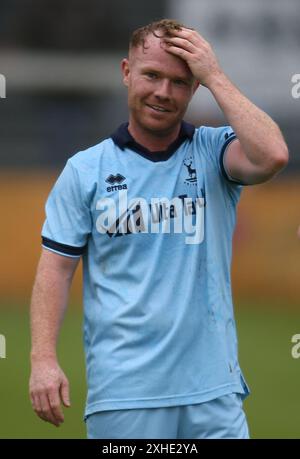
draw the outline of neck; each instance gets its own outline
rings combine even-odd
[[[129,121],[128,130],[129,132],[136,142],[146,148],[150,151],[163,151],[167,149],[177,138],[179,134],[180,130],[181,124],[179,124],[171,130],[165,131],[152,131],[136,125],[132,120]]]

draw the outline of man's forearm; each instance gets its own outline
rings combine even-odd
[[[59,332],[62,321],[67,304],[70,285],[71,285],[72,275],[68,270],[59,269],[44,259],[49,254],[44,254],[40,261],[35,282],[33,289],[31,305],[31,333],[32,341],[31,358],[35,360],[44,359],[56,359],[56,345]]]
[[[236,134],[247,157],[253,164],[260,165],[266,164],[282,156],[282,151],[287,150],[285,142],[278,126],[269,116],[255,105],[240,92],[224,73],[221,72],[210,79],[207,87],[212,93],[228,122],[232,127]]]

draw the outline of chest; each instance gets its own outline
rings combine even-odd
[[[170,161],[155,163],[144,159],[138,158],[134,155],[124,156],[103,166],[101,171],[97,193],[92,206],[93,225],[96,235],[107,235],[111,238],[122,235],[147,234],[156,238],[158,234],[173,234],[180,235],[193,233],[200,217],[204,212],[205,198],[204,176],[200,171],[196,171],[193,151],[187,148],[181,151],[176,157],[172,157]]]

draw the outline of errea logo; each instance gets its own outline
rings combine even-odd
[[[110,184],[113,185],[116,183],[120,184],[121,183],[125,180],[125,177],[119,173],[115,175],[111,174],[107,177],[105,181]]]
[[[126,178],[122,175],[119,173],[118,173],[115,175],[111,174],[107,177],[105,181],[110,184],[116,186],[113,186],[107,187],[107,192],[118,191],[122,190],[127,189],[127,185],[125,184],[121,185],[121,184]],[[117,183],[119,185],[114,185]]]

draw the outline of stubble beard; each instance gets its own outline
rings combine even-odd
[[[168,136],[174,131],[176,130],[181,123],[183,116],[181,117],[178,116],[172,120],[168,122],[163,122],[158,119],[152,121],[150,114],[143,114],[140,117],[140,110],[130,109],[130,118],[133,123],[141,130],[150,135],[154,137],[161,138]]]

